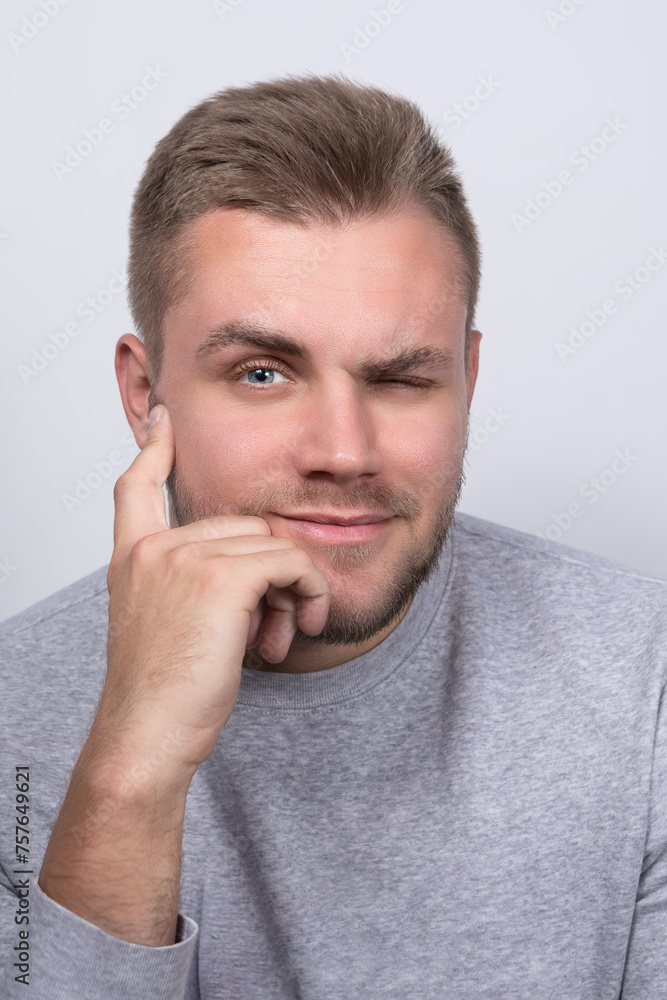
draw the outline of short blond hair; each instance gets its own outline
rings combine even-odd
[[[154,149],[135,195],[132,209],[128,276],[130,305],[138,334],[146,346],[155,379],[162,360],[162,328],[167,309],[187,293],[189,277],[186,233],[191,223],[212,209],[231,205],[297,223],[346,221],[391,210],[413,201],[423,206],[450,231],[460,252],[467,299],[465,355],[467,361],[481,274],[481,256],[477,231],[451,154],[415,103],[372,86],[356,84],[342,76],[321,77],[310,75],[229,88],[205,100],[184,115]]]

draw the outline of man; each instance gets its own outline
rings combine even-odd
[[[125,412],[142,451],[118,483],[111,564],[5,624],[0,645],[6,667],[2,881],[3,996],[66,998],[235,998],[540,998],[650,1000],[667,992],[667,726],[664,718],[666,585],[596,557],[456,513],[481,336],[473,324],[480,270],[477,234],[451,159],[411,102],[340,79],[309,77],[228,90],[192,109],[157,146],[136,195],[131,232],[130,297],[138,332],[118,342],[116,366]]]

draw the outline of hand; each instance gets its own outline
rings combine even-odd
[[[174,462],[173,428],[166,408],[160,404],[152,413],[159,418],[151,427],[145,447],[116,484],[114,546],[107,579],[110,596],[107,676],[96,721],[115,742],[124,738],[135,753],[145,754],[174,732],[179,736],[169,744],[173,766],[193,770],[210,754],[232,712],[238,695],[244,652],[260,640],[260,653],[267,662],[280,662],[287,653],[297,628],[314,636],[324,627],[330,604],[330,585],[310,557],[290,540],[273,536],[266,520],[251,516],[220,516],[169,529],[162,489]]]

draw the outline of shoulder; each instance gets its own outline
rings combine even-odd
[[[485,608],[500,624],[519,619],[537,636],[541,633],[586,636],[599,642],[612,639],[621,646],[646,645],[655,642],[665,651],[667,635],[667,581],[653,577],[609,559],[465,514],[457,512],[452,530],[456,577],[462,600],[468,602],[467,614]]]
[[[6,774],[19,764],[29,766],[31,777],[31,857],[37,861],[42,854],[66,787],[68,776],[77,759],[93,719],[106,670],[107,601],[106,566],[79,580],[0,624],[0,704],[2,708],[0,731],[0,761]],[[9,815],[12,804],[10,783],[5,782],[0,789],[0,814]]]
[[[99,613],[99,607],[102,603],[106,604],[106,579],[107,567],[105,566],[64,588],[0,623],[0,643],[10,641],[14,638],[20,641],[38,633],[56,632],[64,626],[69,626],[80,620],[90,620],[90,614]]]
[[[501,571],[510,567],[515,571],[522,567],[531,574],[542,574],[545,578],[563,580],[588,578],[597,580],[602,585],[612,585],[615,581],[655,594],[658,600],[667,598],[667,580],[654,577],[610,559],[476,517],[457,511],[454,521],[454,534],[458,543],[459,554],[465,557],[489,560]]]
[[[36,731],[57,713],[64,714],[71,724],[78,722],[83,725],[98,695],[106,671],[106,645],[108,622],[108,596],[105,566],[23,611],[0,624],[0,702],[4,708],[3,715],[36,726]]]

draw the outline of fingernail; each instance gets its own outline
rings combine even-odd
[[[163,408],[160,404],[156,404],[150,412],[149,417],[149,429],[152,429],[156,423],[160,420],[163,414]]]

